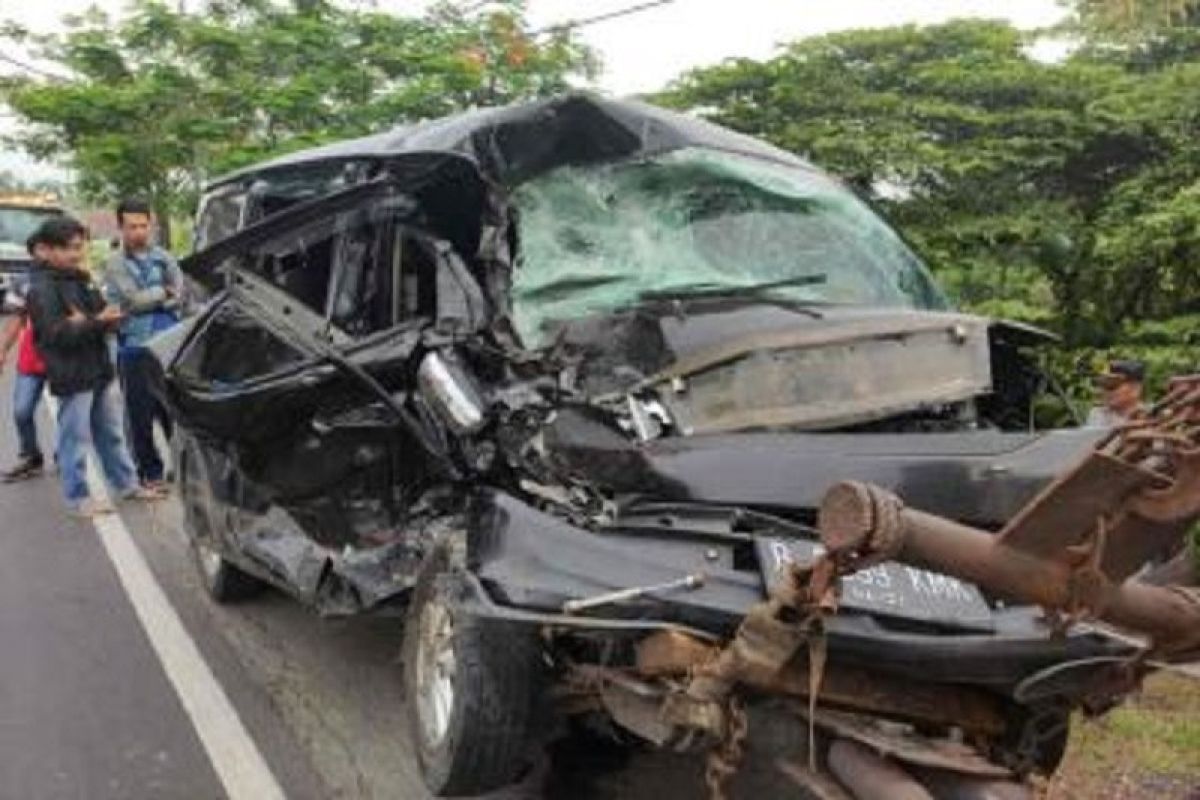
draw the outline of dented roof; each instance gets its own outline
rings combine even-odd
[[[810,164],[791,153],[761,141],[702,120],[632,100],[617,100],[581,92],[527,103],[473,110],[443,118],[399,127],[386,132],[292,153],[219,178],[209,188],[274,172],[326,162],[377,161],[412,155],[458,155],[473,161],[487,178],[510,187],[555,167],[625,159],[689,147],[698,147],[731,152],[797,167],[811,168]]]

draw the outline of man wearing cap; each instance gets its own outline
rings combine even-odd
[[[1145,373],[1145,364],[1139,360],[1123,359],[1110,361],[1106,372],[1096,377],[1095,384],[1102,393],[1102,404],[1091,409],[1085,423],[1085,427],[1114,427],[1129,421],[1143,410],[1143,393]]]

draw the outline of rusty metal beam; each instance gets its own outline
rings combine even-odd
[[[903,721],[960,728],[970,733],[996,735],[1006,728],[1000,703],[995,696],[984,691],[966,687],[920,683],[839,664],[826,668],[819,694],[821,705],[884,716]],[[735,682],[762,692],[807,699],[811,686],[808,659],[802,654],[792,656],[781,666],[770,660],[734,657],[732,646],[726,653],[728,667],[717,661],[718,652],[713,646],[674,631],[664,631],[647,636],[637,646],[636,672],[645,677],[684,677],[703,667],[728,674],[715,681],[722,686]]]
[[[1084,611],[1102,620],[1149,635],[1163,656],[1200,648],[1200,598],[1175,587],[1157,587],[1134,581],[1115,582],[1108,577],[1098,562],[1088,569],[1087,558],[1098,554],[1064,548],[1047,556],[1014,547],[992,534],[902,506],[901,499],[881,488],[847,481],[830,489],[822,503],[819,524],[823,541],[836,558],[848,556],[866,561],[893,559],[971,581],[996,594],[1023,602],[1074,613]]]
[[[964,687],[914,682],[860,669],[839,665],[827,668],[820,687],[819,700],[822,707],[845,709],[900,720],[937,726],[958,727],[969,733],[996,735],[1006,730],[1000,702],[987,692]],[[759,690],[801,698],[809,697],[808,664],[800,658],[775,675],[748,670],[741,676],[746,685]]]
[[[651,634],[639,641],[636,647],[636,664],[638,672],[648,677],[671,676],[680,676],[715,657],[718,648],[711,643],[675,630],[663,630]]]

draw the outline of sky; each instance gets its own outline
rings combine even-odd
[[[1022,28],[1047,27],[1060,20],[1064,12],[1058,0],[675,0],[665,5],[580,29],[580,36],[600,54],[605,68],[598,82],[601,90],[618,95],[657,90],[683,71],[734,57],[769,58],[780,43],[839,30],[907,24],[935,24],[955,17],[1002,18]],[[39,31],[55,31],[63,14],[77,13],[93,3],[118,14],[126,0],[0,0],[0,23],[13,20]],[[529,20],[535,29],[638,5],[637,0],[528,0]],[[35,164],[0,145],[0,169],[19,169],[30,176],[54,174],[53,166]],[[401,13],[417,13],[429,4],[427,0],[346,0],[352,4]],[[0,134],[13,124],[0,109]],[[181,0],[194,6],[201,0]]]

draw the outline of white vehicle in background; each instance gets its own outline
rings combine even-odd
[[[0,308],[4,307],[7,294],[17,283],[26,279],[32,261],[26,249],[26,241],[29,236],[46,217],[63,213],[63,208],[57,197],[52,194],[35,192],[0,192]]]

